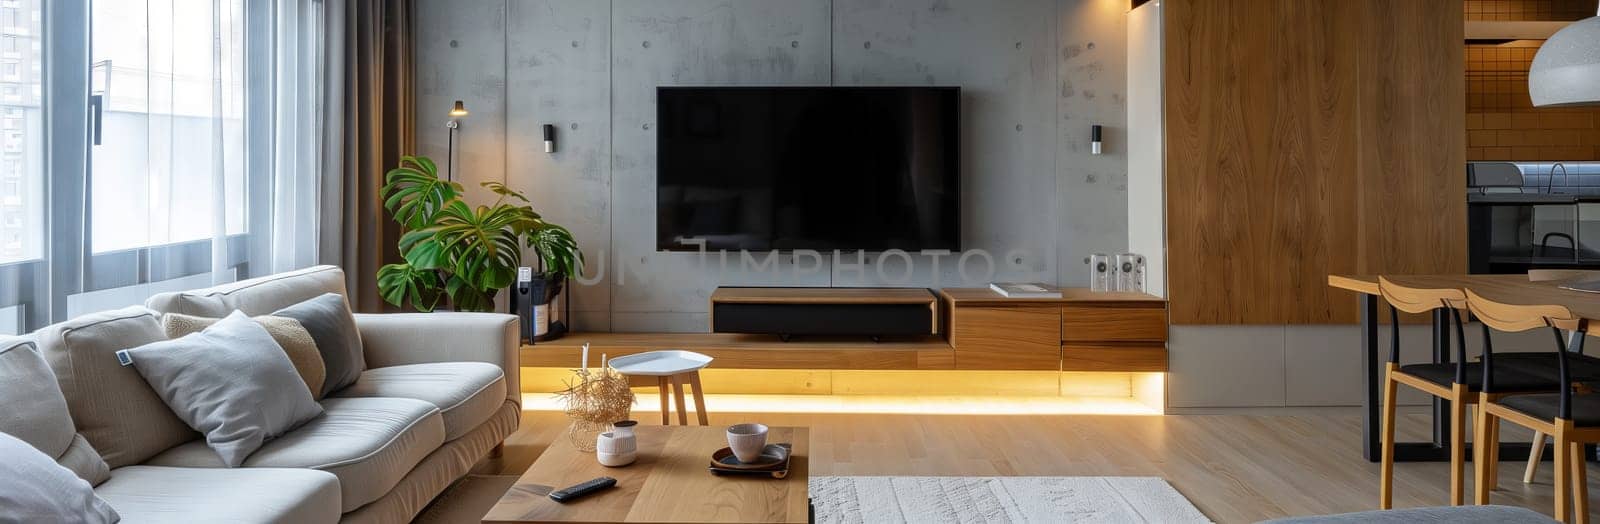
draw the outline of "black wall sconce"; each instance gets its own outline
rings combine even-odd
[[[549,124],[542,125],[544,150],[547,153],[551,153],[555,152],[556,143],[555,140],[556,126]]]
[[[1096,155],[1102,154],[1102,125],[1091,125],[1091,154]]]

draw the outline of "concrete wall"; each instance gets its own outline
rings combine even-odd
[[[578,286],[572,302],[578,330],[693,331],[706,330],[708,294],[719,285],[901,286],[932,287],[962,285],[958,254],[890,257],[824,254],[816,259],[785,254],[769,268],[740,267],[741,256],[654,252],[654,88],[663,85],[960,85],[963,89],[963,156],[962,235],[965,249],[984,249],[995,256],[992,278],[979,258],[969,259],[968,286],[991,280],[1030,280],[1082,286],[1088,279],[1082,259],[1092,252],[1119,253],[1127,247],[1126,0],[421,0],[417,20],[418,153],[445,158],[445,111],[459,98],[472,113],[462,124],[456,174],[466,184],[499,180],[528,193],[543,215],[572,229],[585,250],[594,284]],[[1089,126],[1105,125],[1106,154],[1089,155]],[[558,153],[544,154],[540,130],[542,124],[558,125]]]

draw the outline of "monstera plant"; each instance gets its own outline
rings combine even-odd
[[[384,300],[399,307],[407,301],[420,312],[446,306],[462,311],[491,311],[497,294],[515,282],[524,247],[533,249],[540,261],[540,271],[533,277],[544,282],[546,288],[559,289],[561,282],[581,274],[584,259],[570,230],[544,220],[529,204],[527,197],[498,182],[485,182],[480,185],[499,196],[491,205],[471,206],[464,201],[461,184],[439,179],[434,161],[424,156],[405,156],[398,167],[387,173],[382,191],[385,206],[403,228],[398,247],[405,262],[385,265],[377,271],[378,288]]]

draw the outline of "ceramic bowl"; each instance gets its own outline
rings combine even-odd
[[[730,448],[741,462],[750,463],[757,461],[766,445],[769,429],[767,425],[756,423],[746,423],[730,426],[727,431],[727,438]]]

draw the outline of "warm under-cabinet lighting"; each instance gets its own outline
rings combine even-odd
[[[1165,373],[1153,372],[1072,372],[769,370],[708,369],[701,373],[708,392],[706,406],[711,413],[799,413],[954,415],[1162,415],[1165,395]],[[562,407],[551,392],[562,389],[561,380],[571,374],[569,370],[549,368],[522,368],[524,410],[559,411]],[[659,410],[657,403],[641,401],[634,408],[636,420],[653,420]],[[635,388],[635,394],[647,399],[657,396],[654,387]]]
[[[1129,397],[1059,397],[929,396],[918,397],[862,395],[771,395],[749,394],[711,394],[706,396],[707,410],[713,413],[876,414],[961,415],[1162,415],[1162,410]],[[564,408],[551,393],[524,393],[522,409],[532,411],[560,411]],[[638,413],[659,413],[659,408],[652,402],[641,402],[634,409],[634,419],[655,420],[655,415],[643,416]],[[693,403],[689,403],[689,410],[693,412]]]

